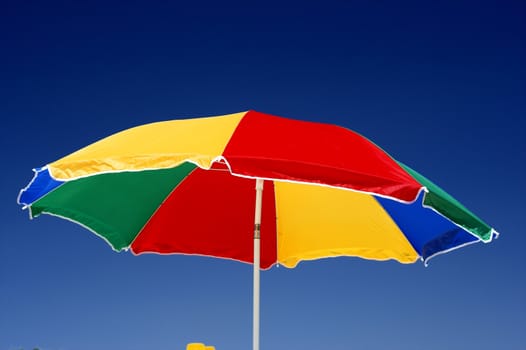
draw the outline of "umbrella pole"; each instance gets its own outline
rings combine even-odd
[[[259,331],[260,309],[260,233],[261,219],[262,203],[263,179],[256,179],[256,193],[255,214],[254,237],[254,250],[253,273],[253,350],[259,350]]]

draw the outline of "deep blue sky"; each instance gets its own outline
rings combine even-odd
[[[15,202],[19,190],[32,178],[31,168],[41,166],[113,132],[139,124],[173,118],[225,114],[252,109],[278,115],[340,124],[366,135],[398,159],[429,177],[502,233],[492,244],[477,244],[434,259],[429,267],[343,258],[301,263],[295,270],[276,268],[262,273],[261,348],[266,349],[524,349],[526,345],[526,233],[524,227],[526,187],[526,4],[522,1],[455,1],[362,1],[274,2],[134,1],[72,2],[64,1],[2,1],[0,5],[0,101],[2,162],[0,228],[0,349],[40,348],[45,350],[140,349],[184,349],[188,342],[200,341],[216,346],[218,350],[243,350],[251,347],[251,266],[224,260],[194,257],[117,254],[93,234],[69,222],[46,216],[31,221]]]

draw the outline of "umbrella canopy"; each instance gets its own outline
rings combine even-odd
[[[262,200],[261,251],[261,268],[268,268],[277,263],[292,268],[300,261],[337,256],[354,256],[378,260],[394,259],[408,264],[420,258],[426,261],[433,256],[478,241],[489,242],[496,232],[432,182],[408,167],[398,162],[363,136],[340,126],[293,120],[251,111],[230,115],[153,123],[122,131],[36,170],[35,178],[20,194],[18,201],[29,209],[32,217],[45,213],[63,217],[83,225],[104,239],[117,251],[129,249],[136,254],[147,252],[195,254],[233,259],[249,263],[253,261],[252,236],[254,201],[254,178],[267,179]]]

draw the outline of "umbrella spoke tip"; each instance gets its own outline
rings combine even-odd
[[[491,237],[495,239],[498,239],[500,235],[500,233],[494,229],[492,227],[491,233]]]

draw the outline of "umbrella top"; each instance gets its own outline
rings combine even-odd
[[[122,131],[103,139],[52,163],[47,166],[51,176],[58,180],[69,180],[102,173],[153,169],[172,168],[184,162],[191,162],[204,169],[211,169],[214,164],[221,163],[234,175],[247,177],[322,184],[376,194],[408,202],[414,201],[423,186],[410,175],[388,154],[364,137],[351,130],[334,125],[289,119],[253,111],[248,111],[222,116],[166,121],[143,125]]]

